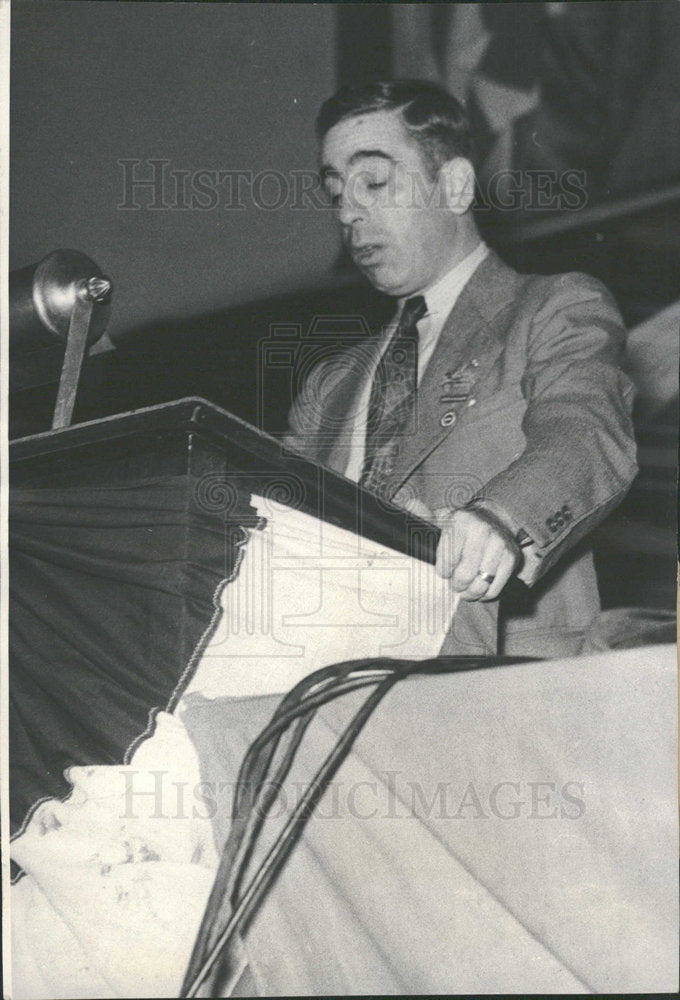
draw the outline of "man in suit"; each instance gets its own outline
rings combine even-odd
[[[322,177],[349,253],[371,284],[397,301],[394,323],[380,335],[318,365],[291,412],[291,447],[441,526],[436,569],[451,581],[462,599],[443,652],[558,656],[578,653],[600,608],[592,557],[583,539],[623,497],[637,470],[631,420],[632,387],[618,367],[625,336],[614,302],[600,283],[584,275],[523,276],[510,269],[481,242],[472,211],[474,180],[469,129],[463,107],[440,87],[420,81],[386,81],[341,91],[323,105],[317,121]]]

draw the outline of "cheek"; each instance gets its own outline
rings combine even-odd
[[[402,252],[406,252],[411,256],[419,251],[422,241],[422,233],[421,228],[418,224],[417,215],[413,210],[405,209],[397,213],[393,213],[387,224],[392,235],[395,245],[399,247]]]
[[[405,225],[402,229],[400,235],[400,239],[401,257],[404,264],[411,270],[418,267],[426,255],[423,248],[422,234],[419,229],[411,224],[411,220],[408,220],[409,224]]]
[[[416,247],[401,233],[399,238],[391,247],[385,259],[386,264],[396,273],[403,274],[407,274],[413,271],[416,266],[420,256]]]

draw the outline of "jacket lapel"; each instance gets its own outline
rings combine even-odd
[[[491,252],[466,285],[444,324],[438,343],[419,386],[414,419],[414,434],[406,437],[397,460],[392,480],[395,492],[416,468],[454,429],[474,390],[492,368],[502,349],[505,329],[501,314],[505,306],[514,298],[520,277]]]

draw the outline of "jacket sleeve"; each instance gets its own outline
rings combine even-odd
[[[527,405],[522,425],[527,447],[509,467],[489,481],[472,501],[496,514],[517,534],[523,530],[531,541],[524,549],[524,565],[518,576],[529,585],[545,573],[561,555],[588,533],[623,499],[637,471],[631,414],[633,395],[632,385],[619,367],[626,334],[612,297],[599,282],[584,275],[566,274],[547,282],[548,291],[528,330],[526,366],[521,386]]]

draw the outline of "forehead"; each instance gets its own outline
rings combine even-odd
[[[343,173],[369,155],[384,156],[396,162],[402,162],[412,166],[424,167],[418,143],[407,133],[399,111],[375,111],[346,119],[338,123],[329,130],[322,143],[320,157],[322,170]]]

